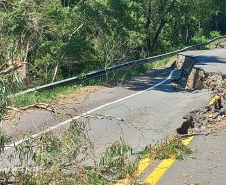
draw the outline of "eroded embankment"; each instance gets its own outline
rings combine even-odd
[[[194,57],[187,57],[179,55],[177,61],[175,65],[176,69],[181,69],[181,78],[175,82],[180,87],[193,90],[210,89],[213,93],[213,98],[209,104],[205,107],[200,108],[193,111],[183,117],[186,120],[182,124],[180,128],[177,128],[177,132],[180,134],[197,133],[204,132],[208,132],[220,130],[226,128],[226,80],[226,75],[218,73],[207,73],[199,68],[195,68],[194,65],[196,61]]]

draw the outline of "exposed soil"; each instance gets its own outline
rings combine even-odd
[[[226,48],[226,43],[219,43],[221,44],[216,44],[215,48],[219,49],[223,49]]]
[[[102,86],[85,86],[87,87],[82,87],[80,88],[76,91],[72,93],[66,94],[61,94],[59,97],[59,99],[53,101],[52,104],[57,106],[62,105],[68,105],[80,103],[84,101],[88,95],[95,93],[96,91],[102,88],[105,88]]]
[[[179,85],[176,87],[182,87],[188,89],[194,90],[209,89],[213,92],[213,98],[209,104],[205,107],[200,108],[193,111],[183,117],[185,120],[180,128],[177,128],[177,132],[180,134],[198,133],[203,132],[207,132],[218,131],[226,128],[226,83],[225,78],[226,80],[226,75],[214,73],[207,73],[204,71],[197,68],[192,68],[192,70],[188,69],[184,70],[181,66],[182,71],[182,77],[176,83]],[[194,66],[195,63],[194,58],[184,60],[184,64],[182,66]]]

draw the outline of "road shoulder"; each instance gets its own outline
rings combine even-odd
[[[158,185],[164,185],[168,184],[172,185],[194,185],[221,184],[225,184],[226,164],[226,146],[225,142],[226,132],[223,131],[218,133],[204,134],[197,135],[191,143],[189,148],[192,148],[196,151],[191,155],[184,161],[176,161],[170,169],[166,173],[163,178],[159,181]]]

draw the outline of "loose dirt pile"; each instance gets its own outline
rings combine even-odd
[[[206,89],[210,89],[213,93],[213,97],[208,106],[201,108],[195,110],[184,116],[185,121],[183,123],[181,127],[176,130],[180,134],[196,133],[205,132],[210,132],[225,129],[226,127],[226,75],[219,74],[213,73],[206,73],[194,68],[191,72],[188,78],[186,86],[187,89],[199,90],[203,88]]]
[[[223,49],[226,48],[226,43],[219,43],[221,44],[216,44],[215,48],[219,49]]]

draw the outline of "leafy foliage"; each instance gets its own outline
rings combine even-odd
[[[5,78],[1,78],[3,79],[0,79],[0,154],[4,151],[5,145],[9,144],[10,140],[10,136],[7,135],[3,129],[2,124],[4,117],[6,109],[6,107],[8,103],[8,96],[7,98],[8,92],[8,84]]]
[[[108,147],[97,159],[94,158],[96,155],[91,142],[86,134],[85,125],[79,122],[73,122],[69,129],[61,129],[56,132],[43,133],[37,137],[29,140],[27,140],[16,147],[15,156],[19,156],[21,168],[14,172],[14,177],[18,183],[23,184],[88,184],[113,184],[118,180],[125,177],[129,178],[131,184],[137,184],[137,178],[136,173],[140,159],[148,157],[152,159],[159,159],[161,160],[173,157],[179,160],[183,160],[185,155],[191,154],[192,150],[185,146],[183,144],[180,137],[176,136],[170,139],[166,139],[162,142],[151,145],[146,146],[143,150],[136,153],[131,146],[130,146],[123,141],[117,142]]]
[[[178,160],[184,160],[184,156],[192,153],[193,151],[189,148],[188,147],[183,145],[181,138],[179,135],[177,135],[169,139],[167,138],[162,142],[161,143],[157,143],[154,145],[147,145],[142,152],[139,152],[139,154],[151,156],[149,157],[155,160],[157,159],[161,160],[170,158],[174,158]]]
[[[130,60],[170,51],[190,43],[203,41],[205,38],[209,38],[209,33],[214,26],[210,26],[211,18],[220,13],[219,16],[224,16],[225,3],[218,0],[193,0],[189,1],[185,0],[141,0],[137,1],[131,0],[96,0],[92,1],[64,0],[30,0],[26,1],[22,0],[0,1],[0,17],[1,21],[0,30],[0,69],[4,69],[16,62],[26,62],[26,74],[21,77],[19,84],[26,87],[39,85],[80,74],[107,67]],[[201,33],[202,39],[198,39]]]

